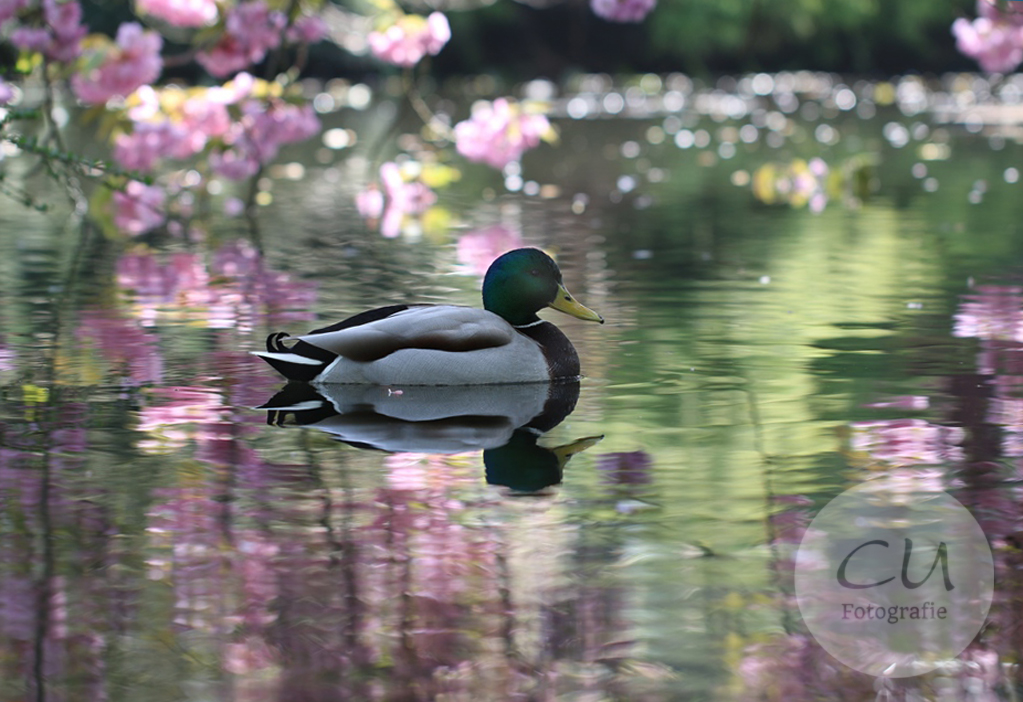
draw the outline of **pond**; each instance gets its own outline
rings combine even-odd
[[[973,511],[995,553],[996,591],[987,626],[958,661],[880,692],[896,699],[1017,699],[1020,691],[1021,371],[1023,336],[1022,137],[996,96],[977,108],[975,76],[869,83],[800,74],[742,78],[704,87],[678,75],[613,85],[604,76],[581,77],[552,102],[560,143],[539,148],[502,173],[470,165],[422,216],[404,218],[394,239],[358,215],[354,201],[394,142],[414,144],[415,123],[387,95],[322,114],[330,138],[291,149],[266,173],[255,238],[245,220],[215,214],[204,232],[126,240],[61,211],[40,214],[5,201],[2,212],[0,387],[0,700],[619,700],[867,699],[878,694],[874,679],[835,662],[806,632],[793,593],[794,549],[811,518],[837,494],[868,479],[894,480],[908,492],[945,489]],[[551,402],[519,387],[441,396],[409,388],[291,387],[255,355],[270,332],[300,333],[372,307],[416,301],[478,305],[482,272],[497,254],[524,244],[555,254],[571,292],[607,320],[603,326],[549,313],[578,349],[585,377]],[[529,422],[546,400],[548,415],[529,433],[517,421],[452,422],[432,434],[395,419],[398,406],[442,418],[476,416],[484,405]]]

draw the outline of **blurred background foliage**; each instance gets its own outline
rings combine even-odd
[[[432,72],[441,75],[490,73],[514,81],[544,76],[558,81],[577,71],[618,73],[679,71],[698,76],[722,73],[808,69],[881,76],[911,72],[925,73],[976,69],[975,62],[956,51],[950,28],[956,17],[976,15],[972,0],[725,0],[662,0],[645,22],[634,26],[609,23],[591,13],[588,0],[498,0],[491,2],[444,0],[430,4],[402,3],[411,12],[446,11],[456,39],[432,62]],[[318,77],[365,77],[380,70],[380,63],[350,54],[326,42],[315,48],[305,72]],[[101,0],[88,0],[83,3],[88,25],[113,34],[119,22],[131,19],[130,3]],[[358,12],[367,9],[348,3],[333,3],[341,10]]]
[[[555,79],[572,70],[619,72],[645,71],[702,74],[760,70],[809,69],[884,75],[909,71],[974,70],[974,65],[956,52],[949,28],[958,16],[974,16],[971,0],[897,0],[893,2],[863,0],[662,0],[646,22],[635,26],[612,25],[589,13],[586,0],[570,0],[540,8],[503,0],[481,9],[451,15],[453,31],[460,39],[437,59],[438,68],[454,72],[515,71],[520,75],[531,64],[542,74]]]

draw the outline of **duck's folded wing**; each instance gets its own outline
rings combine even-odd
[[[502,346],[511,342],[516,332],[506,321],[494,314],[481,309],[453,306],[418,306],[408,308],[386,317],[363,324],[338,330],[299,336],[300,340],[355,361],[370,362],[383,358],[398,350],[415,348],[462,352]]]

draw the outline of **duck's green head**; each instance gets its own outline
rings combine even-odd
[[[536,311],[548,306],[583,320],[605,322],[600,315],[577,302],[564,286],[560,270],[555,262],[539,249],[523,248],[505,253],[492,263],[484,279],[482,295],[485,309],[499,315],[513,325],[524,325],[537,321]]]

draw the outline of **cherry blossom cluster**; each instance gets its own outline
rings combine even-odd
[[[458,177],[461,173],[453,167],[411,156],[400,162],[387,162],[379,169],[380,182],[372,184],[357,195],[356,204],[358,211],[371,228],[377,228],[386,237],[391,238],[403,233],[414,236],[420,232],[420,218],[437,200],[434,189]],[[457,152],[470,161],[482,163],[499,170],[514,162],[518,162],[526,151],[539,145],[542,140],[553,141],[557,134],[538,106],[530,105],[499,97],[492,102],[480,101],[474,105],[470,118],[455,125],[449,135],[453,138]]]
[[[406,156],[404,160],[385,163],[379,170],[380,182],[372,184],[356,196],[356,208],[370,228],[379,228],[380,233],[389,238],[403,234],[417,237],[422,229],[422,217],[438,199],[433,188],[441,187],[461,176],[458,169],[441,163],[447,157],[419,143],[416,148],[428,152],[431,156],[419,155]],[[541,141],[555,141],[556,132],[537,104],[520,103],[506,98],[498,98],[492,102],[480,101],[474,105],[470,118],[455,125],[454,130],[443,128],[448,137],[454,141],[457,152],[470,161],[483,163],[499,170],[514,162],[518,162],[526,151],[539,145]]]
[[[985,72],[1012,72],[1023,60],[1023,12],[1016,12],[1010,9],[1004,12],[990,0],[978,0],[976,5],[979,16],[971,21],[964,18],[957,19],[952,26],[952,32],[955,37],[958,51],[976,60]],[[1008,5],[1020,4],[1013,2]]]
[[[590,5],[593,12],[600,17],[608,21],[623,23],[637,23],[643,21],[656,5],[657,0],[591,0]]]
[[[367,38],[372,53],[379,59],[398,66],[409,67],[416,65],[427,55],[437,55],[451,38],[451,30],[446,16],[439,12],[433,12],[426,18],[416,15],[402,15],[394,22],[382,30],[371,32]]]
[[[211,75],[222,77],[230,75],[262,61],[268,51],[280,45],[283,31],[287,24],[287,18],[283,13],[270,10],[263,0],[256,0],[237,5],[229,10],[224,22],[224,31],[219,40],[212,48],[198,53],[197,60]]]
[[[137,0],[135,5],[137,13],[161,20],[171,25],[179,27],[200,27],[212,25],[218,17],[218,9],[215,0]]]
[[[491,102],[481,101],[475,104],[470,119],[459,123],[455,127],[456,147],[459,153],[471,161],[485,163],[500,170],[511,162],[520,160],[525,151],[538,145],[543,140],[552,140],[554,134],[550,123],[543,114],[531,111],[521,104],[502,98]]]
[[[125,129],[114,137],[114,159],[122,168],[150,173],[165,159],[185,160],[204,152],[213,174],[235,180],[249,178],[274,159],[282,145],[307,139],[319,132],[321,124],[310,106],[287,102],[280,93],[280,87],[242,73],[222,86],[184,90],[172,86],[158,90],[145,85],[130,97]],[[115,225],[134,236],[162,225],[164,197],[161,188],[130,180],[123,192],[114,193]]]
[[[195,195],[174,182],[176,175],[160,172],[165,168],[189,167],[204,180],[214,176],[235,180],[252,178],[277,157],[280,146],[311,138],[322,129],[315,112],[291,86],[298,74],[287,62],[301,55],[293,49],[330,38],[321,3],[309,0],[285,3],[274,0],[135,0],[132,6],[140,21],[123,21],[113,37],[91,32],[84,22],[80,0],[0,0],[0,35],[48,74],[47,87],[66,80],[79,104],[106,109],[110,117],[113,161],[124,172],[106,184],[117,189],[109,197],[92,199],[106,208],[107,222],[132,237],[165,226],[169,212],[186,213],[184,200]],[[556,133],[539,110],[505,98],[476,104],[470,118],[450,130],[443,126],[428,161],[445,162],[449,139],[464,158],[501,169]],[[439,54],[453,36],[447,16],[435,11],[427,15],[408,14],[392,0],[377,0],[374,29],[365,38],[370,53],[379,60],[410,71],[427,57]],[[359,209],[367,219],[378,221],[384,236],[397,236],[437,201],[432,184],[422,177],[421,158],[399,158],[380,167],[380,184],[360,194]],[[158,86],[165,67],[163,31],[178,44],[191,43],[190,49],[172,57],[176,66],[193,59],[211,76],[227,82],[209,87]],[[636,22],[646,17],[657,0],[591,0],[592,11],[612,22]],[[0,79],[0,105],[17,104],[25,97],[15,86]],[[285,71],[272,81],[257,80],[249,73],[264,61]],[[146,181],[129,177],[137,172],[151,176]]]
[[[16,0],[6,3],[6,7],[0,8],[0,25],[15,16],[20,11],[27,12],[34,10],[35,20],[16,27],[10,36],[11,43],[24,50],[39,52],[50,61],[65,62],[75,61],[81,53],[81,42],[89,30],[81,23],[82,11],[78,1],[62,2],[55,0],[43,0],[40,8],[32,8],[27,0]]]
[[[115,43],[111,45],[109,41],[101,37],[84,53],[84,69],[72,77],[71,84],[76,95],[83,102],[89,104],[104,104],[113,97],[126,97],[139,88],[157,80],[161,74],[163,65],[161,55],[162,39],[156,32],[143,30],[141,24],[130,22],[119,26]]]

